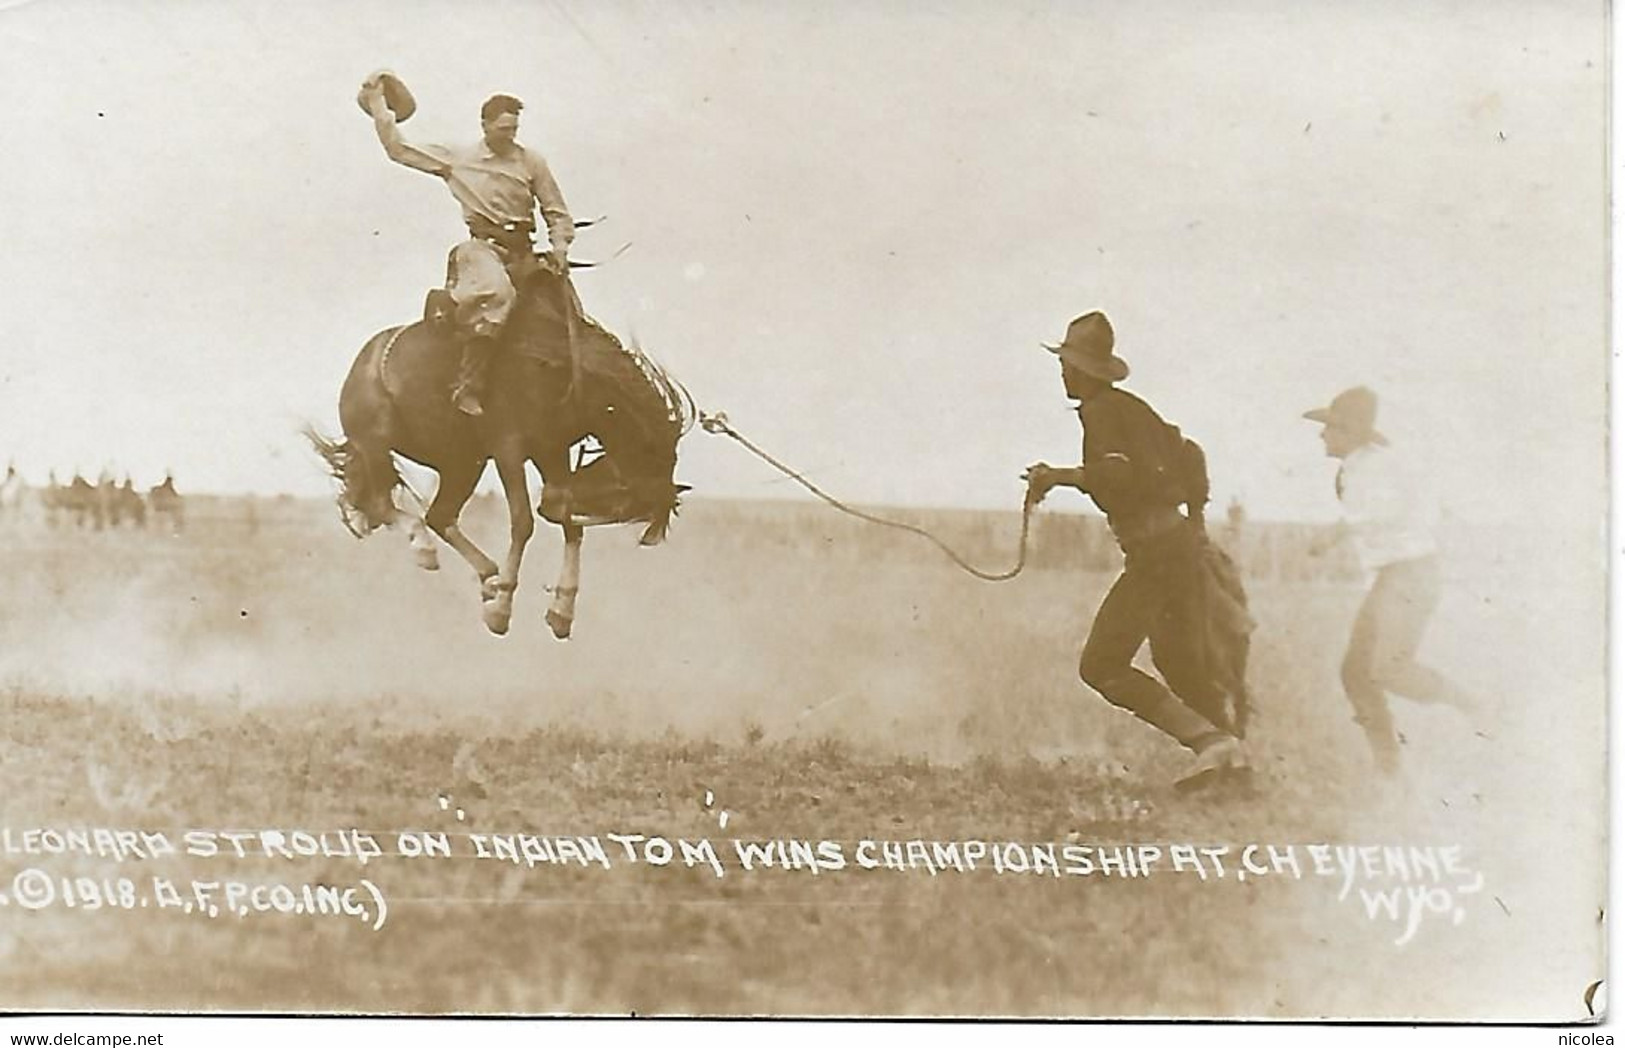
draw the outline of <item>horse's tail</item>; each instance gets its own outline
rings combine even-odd
[[[394,510],[393,491],[403,483],[390,452],[370,455],[352,439],[332,440],[308,425],[301,431],[325,463],[330,474],[341,485],[337,500],[343,524],[356,538],[362,538],[371,532],[390,523]]]

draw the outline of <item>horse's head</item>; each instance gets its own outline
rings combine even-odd
[[[696,415],[691,397],[669,372],[635,346],[623,347],[610,336],[608,346],[617,365],[596,385],[611,391],[610,402],[599,414],[592,427],[606,453],[577,471],[572,482],[573,501],[584,515],[619,522],[642,522],[648,525],[640,541],[644,545],[656,545],[664,538],[688,485],[676,482],[679,443],[691,427]]]
[[[570,487],[570,507],[573,521],[582,524],[641,523],[648,524],[640,541],[642,545],[656,545],[664,538],[684,492],[690,490],[689,486],[675,482],[673,475],[674,463],[663,467],[638,461],[635,455],[615,456],[604,454],[574,472]]]

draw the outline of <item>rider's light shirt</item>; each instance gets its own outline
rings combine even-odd
[[[1337,486],[1343,519],[1351,529],[1354,547],[1361,565],[1367,573],[1375,573],[1387,565],[1428,556],[1438,552],[1434,533],[1438,522],[1438,508],[1411,472],[1403,468],[1390,450],[1369,443],[1348,455],[1338,473]]]
[[[408,143],[401,135],[393,115],[386,108],[374,118],[378,136],[389,158],[401,164],[443,178],[463,209],[465,220],[477,217],[499,224],[533,222],[534,202],[539,203],[553,250],[567,250],[574,237],[574,224],[557,183],[541,155],[516,143],[513,151],[503,157],[493,152],[482,138],[472,145],[461,147]]]

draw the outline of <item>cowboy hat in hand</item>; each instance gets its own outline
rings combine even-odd
[[[370,115],[375,115],[374,100],[380,98],[393,114],[397,122],[405,122],[416,112],[415,99],[397,75],[387,70],[379,70],[370,75],[363,83],[358,93],[357,101],[362,110]]]

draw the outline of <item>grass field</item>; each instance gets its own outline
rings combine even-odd
[[[1409,779],[1399,788],[1375,782],[1335,673],[1359,590],[1354,582],[1254,582],[1257,787],[1251,792],[1178,798],[1164,785],[1190,758],[1076,681],[1076,653],[1109,574],[1051,567],[990,587],[926,558],[894,558],[812,515],[794,543],[767,543],[700,503],[662,549],[637,550],[631,530],[589,536],[576,637],[560,645],[540,621],[558,540],[546,531],[534,542],[511,636],[485,635],[471,576],[449,555],[440,574],[418,573],[395,535],[353,543],[325,506],[300,504],[193,525],[185,534],[32,534],[8,545],[0,601],[0,701],[8,732],[0,821],[18,841],[27,829],[228,830],[446,832],[454,858],[297,859],[170,856],[136,861],[0,852],[0,894],[28,867],[61,878],[191,879],[376,884],[390,905],[386,924],[275,913],[213,919],[156,908],[0,905],[0,1006],[17,1009],[597,1013],[1576,1017],[1600,953],[1602,752],[1565,747],[1602,724],[1600,636],[1547,634],[1563,595],[1516,586],[1505,572],[1450,593],[1426,656],[1486,699],[1481,717],[1401,706]],[[1458,898],[1464,918],[1430,917],[1402,947],[1403,923],[1368,919],[1357,899],[1337,900],[1337,879],[1055,876],[858,868],[852,858],[861,840],[1053,843],[1459,845],[1484,888]],[[472,833],[710,839],[727,869],[637,864],[528,866],[472,857]],[[739,869],[733,839],[840,841],[843,870]]]

